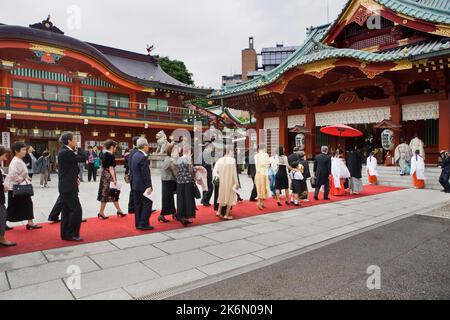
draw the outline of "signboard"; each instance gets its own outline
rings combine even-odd
[[[11,147],[10,132],[2,132],[2,144],[5,148],[10,149]]]

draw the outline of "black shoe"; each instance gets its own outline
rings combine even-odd
[[[332,199],[328,198],[324,198],[324,200],[325,200],[327,201]]]
[[[5,231],[10,231],[14,229],[13,227],[6,226],[5,229]]]
[[[152,214],[156,212],[158,210],[152,210],[151,213]]]
[[[82,219],[81,221],[82,223],[86,223],[87,221],[87,219]]]
[[[137,227],[136,229],[143,231],[149,231],[154,230],[154,227],[153,226],[150,226],[146,227]]]
[[[180,222],[182,222],[183,226],[188,226],[186,225],[192,224],[192,222],[188,220],[184,219]]]
[[[38,225],[34,225],[32,226],[27,224],[26,226],[26,230],[33,230],[42,229],[43,227]]]
[[[59,223],[62,221],[59,219],[55,220],[47,220],[53,224]]]
[[[102,220],[106,220],[110,218],[109,217],[101,215],[102,214],[98,214],[98,218]]]
[[[280,207],[283,205],[279,202],[277,202],[277,205]]]
[[[167,223],[171,221],[165,218],[165,217],[161,215],[161,216],[158,217],[158,222],[163,223]]]
[[[134,211],[130,211],[129,209],[129,214],[133,215],[134,214],[136,213]]]
[[[0,242],[0,247],[14,247],[18,244],[12,242],[12,243],[7,244],[1,243]]]
[[[251,199],[248,201],[253,202],[257,202],[257,199]]]
[[[314,199],[317,201],[319,201],[319,198],[314,196]]]
[[[63,238],[61,239],[65,241],[76,242],[80,242],[84,240],[80,237],[70,237],[68,238]]]
[[[117,215],[120,217],[126,217],[127,215],[122,212],[119,212],[118,210]]]
[[[207,203],[200,203],[205,207],[211,207],[211,204]]]
[[[285,203],[286,205],[290,206],[290,204],[287,200]]]

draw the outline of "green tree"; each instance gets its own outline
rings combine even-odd
[[[172,60],[168,57],[161,57],[158,59],[158,63],[165,72],[171,76],[179,81],[184,83],[188,85],[194,85],[194,81],[192,80],[193,74],[189,72],[184,62],[177,60]]]

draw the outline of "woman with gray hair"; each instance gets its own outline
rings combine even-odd
[[[196,212],[196,207],[194,191],[195,186],[194,183],[194,169],[190,147],[183,146],[183,155],[177,159],[176,163],[177,167],[177,172],[176,176],[177,182],[177,211],[176,217],[185,227],[193,222],[189,219],[195,218]]]

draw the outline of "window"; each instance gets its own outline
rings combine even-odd
[[[32,99],[42,99],[42,85],[29,83],[28,86],[28,97]]]
[[[26,82],[20,81],[13,81],[13,95],[14,97],[35,99],[40,100],[54,101],[63,102],[70,102],[70,88],[66,87],[33,83]]]
[[[23,98],[27,98],[28,96],[28,87],[27,83],[19,81],[13,81],[13,96],[16,97]]]
[[[155,99],[150,98],[147,100],[147,104],[148,104],[147,110],[151,111],[168,112],[168,102],[167,100]]]
[[[439,141],[439,120],[431,119],[427,120],[425,120],[425,144],[429,146],[434,146],[438,145]]]
[[[57,101],[58,95],[58,91],[56,86],[46,85],[44,87],[44,99],[50,101]]]

